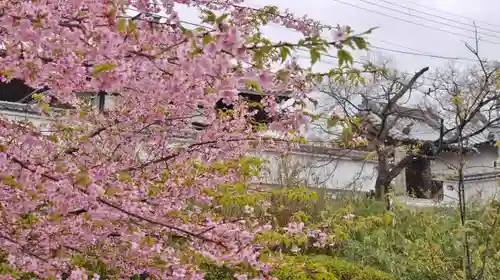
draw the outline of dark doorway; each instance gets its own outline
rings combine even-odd
[[[409,166],[407,166],[405,170],[406,180],[406,190],[409,195],[416,198],[435,198],[439,199],[439,197],[442,193],[443,182],[432,180],[431,168],[429,159],[423,157],[419,157],[414,159]]]

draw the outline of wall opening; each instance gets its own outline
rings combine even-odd
[[[409,195],[416,198],[431,199],[435,199],[442,200],[443,196],[443,181],[432,180],[430,160],[426,158],[420,157],[412,160],[412,162],[405,168],[406,186],[406,190]]]

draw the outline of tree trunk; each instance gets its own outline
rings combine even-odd
[[[381,147],[377,146],[378,166],[378,173],[375,185],[375,197],[378,199],[383,199],[384,195],[388,193],[392,180],[397,177],[400,173],[407,166],[412,162],[413,156],[409,154],[399,161],[396,165],[391,168],[389,168],[387,153]]]
[[[383,199],[388,190],[390,183],[389,174],[389,170],[387,154],[384,148],[377,144],[376,148],[377,154],[378,168],[378,172],[376,181],[375,186],[375,195],[376,199]]]
[[[421,176],[422,176],[423,187],[425,192],[425,198],[431,198],[433,189],[432,176],[431,170],[430,161],[426,159],[423,159],[423,168]]]
[[[387,174],[385,173],[380,173],[379,171],[375,184],[375,198],[378,199],[383,199],[385,194],[388,192],[390,185],[390,181],[388,181]]]

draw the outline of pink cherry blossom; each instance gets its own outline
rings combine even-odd
[[[347,27],[342,27],[344,26],[340,27],[339,27],[333,30],[332,31],[332,39],[335,41],[340,42],[345,41],[348,37]]]
[[[2,1],[0,20],[0,39],[5,51],[0,58],[1,80],[21,79],[31,86],[45,85],[51,89],[33,107],[51,122],[45,127],[33,126],[0,118],[0,248],[8,253],[9,265],[16,269],[33,272],[41,276],[58,276],[68,271],[72,280],[101,278],[71,261],[71,257],[88,254],[99,247],[99,258],[108,267],[118,269],[120,280],[145,271],[161,279],[204,279],[193,257],[195,253],[219,264],[247,263],[268,279],[269,265],[259,261],[259,248],[253,245],[255,235],[271,227],[266,223],[228,221],[219,215],[217,201],[213,196],[223,184],[249,180],[233,167],[223,172],[213,167],[222,162],[238,162],[251,148],[280,147],[279,142],[265,141],[248,120],[252,110],[237,95],[250,79],[259,82],[264,92],[307,91],[311,86],[296,62],[280,66],[290,74],[286,79],[278,80],[275,73],[254,64],[254,49],[248,40],[259,31],[251,17],[254,10],[241,8],[239,0],[209,1],[205,0],[155,1],[156,7],[148,7],[151,1],[85,0],[43,0],[39,1]],[[174,3],[230,15],[220,25],[214,24],[208,29],[187,32]],[[269,126],[284,130],[298,127],[303,121],[300,110],[293,112],[280,112],[274,96],[261,101],[273,121]],[[287,12],[282,15],[269,15],[269,20],[308,34],[318,33],[318,24],[306,17],[297,17]],[[75,94],[80,92],[97,93],[101,91],[113,94],[114,106],[101,111],[92,109]],[[163,10],[166,24],[154,24],[141,17],[133,20],[124,12],[129,4],[142,12]],[[233,107],[232,115],[222,119],[213,106],[220,99]],[[204,116],[205,130],[196,132],[192,127],[193,115]],[[67,105],[65,110],[46,107],[52,100]],[[290,224],[287,231],[301,231],[304,224]],[[270,55],[263,65],[277,64],[277,59]],[[247,206],[248,215],[254,207]],[[205,41],[210,34],[211,42]]]

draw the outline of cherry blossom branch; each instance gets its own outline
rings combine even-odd
[[[7,236],[0,233],[0,238],[1,238],[11,243],[16,245],[21,251],[22,252],[34,258],[46,263],[48,263],[50,262],[46,259],[38,255],[33,253],[15,240]],[[52,264],[51,264],[54,268],[58,269],[60,268],[58,268]]]
[[[97,197],[96,199],[99,203],[103,204],[131,217],[137,218],[137,219],[145,221],[152,224],[160,226],[183,233],[189,236],[203,240],[209,242],[214,243],[222,247],[227,248],[227,247],[219,241],[216,241],[203,236],[202,234],[194,233],[190,231],[171,225],[134,213],[119,206],[101,197]],[[11,160],[30,172],[35,173],[36,171],[15,157],[10,156]],[[41,176],[56,182],[60,180],[60,179],[42,172]],[[76,187],[79,191],[87,195],[89,195],[87,191],[81,188]]]
[[[129,167],[124,169],[120,170],[120,172],[128,172],[142,169],[148,166],[168,161],[182,154],[182,152],[178,152],[153,160],[149,161],[138,166]],[[221,141],[219,140],[212,140],[208,141],[200,142],[197,143],[191,144],[186,148],[189,149],[194,148],[200,146],[214,144],[215,144]],[[223,140],[226,142],[233,142],[246,141],[255,140],[255,138],[247,138],[243,139],[231,139]]]
[[[194,233],[190,231],[171,225],[137,214],[122,208],[115,204],[98,196],[97,201],[131,217],[137,218],[137,219],[145,221],[149,223],[171,229],[185,234],[202,240],[208,242],[214,243],[218,245],[227,249],[227,246],[220,242],[221,241],[216,241],[203,236],[204,232],[200,233]],[[82,191],[84,190],[79,189]]]

